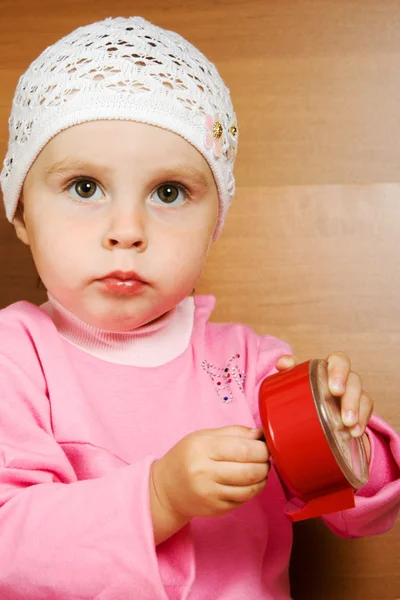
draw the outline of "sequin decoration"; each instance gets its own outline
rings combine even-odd
[[[215,157],[221,157],[223,152],[223,148],[225,141],[224,130],[219,115],[212,116],[210,115],[206,115],[205,120],[206,128],[206,132],[205,145],[207,149],[212,149]]]
[[[213,126],[212,131],[213,137],[215,138],[219,138],[222,136],[223,132],[223,128],[220,122],[218,121],[216,121]]]
[[[238,359],[240,358],[240,354],[234,354],[228,361],[225,367],[219,367],[203,359],[202,365],[203,369],[207,372],[214,384],[217,393],[224,403],[230,403],[233,399],[233,394],[231,386],[233,380],[235,382],[240,391],[244,394],[244,382],[247,375],[240,368],[238,364]]]

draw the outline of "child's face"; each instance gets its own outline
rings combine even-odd
[[[218,195],[212,172],[202,155],[180,136],[154,126],[126,121],[97,121],[74,126],[60,133],[48,143],[31,168],[24,183],[21,208],[14,221],[18,237],[30,246],[39,275],[49,292],[64,306],[85,321],[99,327],[122,331],[150,322],[169,310],[190,293],[201,275],[217,221],[218,209]],[[146,283],[134,286],[127,284],[121,292],[113,291],[100,279],[115,271],[133,271]]]

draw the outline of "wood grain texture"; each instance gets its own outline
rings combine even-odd
[[[400,247],[399,236],[400,210],[400,123],[399,114],[400,78],[400,1],[396,0],[247,0],[163,0],[107,1],[0,0],[0,155],[6,153],[7,123],[13,91],[19,76],[44,47],[80,25],[110,16],[139,14],[164,27],[179,31],[216,62],[232,93],[240,124],[240,147],[236,170],[238,190],[223,236],[213,247],[208,265],[196,292],[216,294],[218,304],[212,320],[241,321],[261,332],[273,334],[289,341],[299,359],[325,355],[336,348],[348,352],[370,391],[376,398],[378,412],[400,430],[399,390],[400,386]],[[295,543],[291,570],[294,600],[391,600],[400,598],[400,524],[383,536],[353,541],[338,539],[318,522],[307,522],[295,526]],[[0,221],[0,307],[23,298],[39,304],[46,294],[35,285],[37,276],[27,248],[15,239],[13,229],[3,217]]]
[[[342,349],[352,358],[354,370],[360,373],[367,389],[376,400],[376,410],[399,431],[400,427],[399,399],[400,373],[398,366],[400,343],[400,272],[398,254],[398,225],[400,217],[400,184],[311,186],[279,188],[257,187],[240,188],[221,239],[215,244],[201,282],[195,290],[199,293],[214,293],[219,300],[212,320],[220,321],[245,322],[261,333],[268,333],[289,341],[298,358],[325,357],[333,350]],[[337,538],[319,522],[307,522],[295,525],[295,542],[291,569],[293,596],[296,600],[333,600],[342,599],[395,600],[400,589],[400,522],[386,535],[354,541]]]

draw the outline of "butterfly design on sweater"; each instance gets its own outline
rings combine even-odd
[[[240,357],[240,354],[234,354],[228,361],[225,367],[220,367],[206,360],[203,360],[202,365],[203,368],[211,378],[217,393],[224,403],[230,403],[233,398],[233,394],[231,385],[233,381],[235,382],[240,391],[244,394],[244,382],[246,378],[245,371],[241,370],[237,362]]]

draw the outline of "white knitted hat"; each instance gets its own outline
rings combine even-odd
[[[61,131],[79,123],[102,119],[130,120],[155,125],[179,134],[194,146],[206,159],[213,173],[219,194],[219,218],[214,238],[218,237],[234,193],[235,186],[233,169],[238,139],[238,129],[229,91],[212,63],[198,50],[177,34],[160,28],[139,17],[117,17],[80,27],[45,50],[29,67],[18,83],[9,120],[9,145],[0,178],[7,218],[13,220],[25,177],[37,156],[51,138]]]

